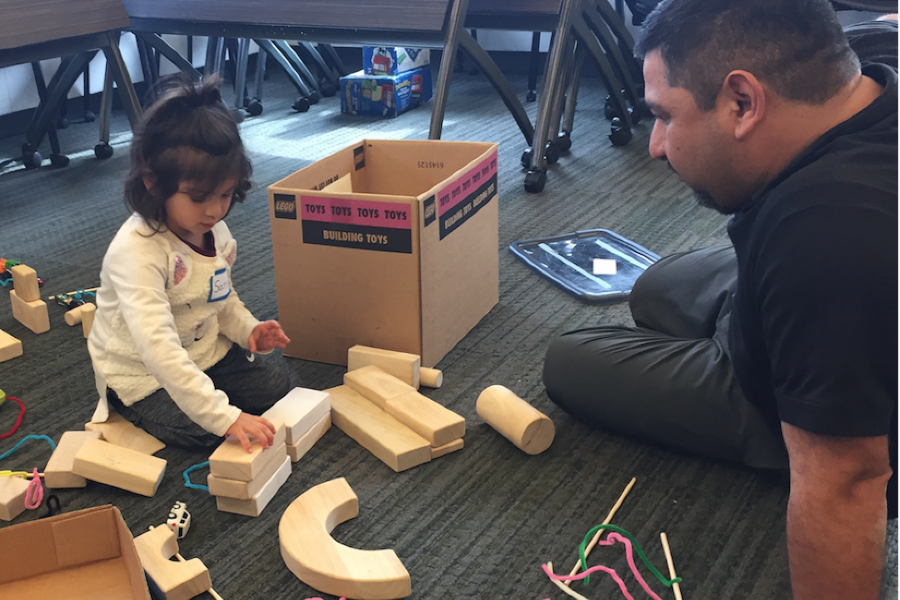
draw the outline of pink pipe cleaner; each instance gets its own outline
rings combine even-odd
[[[43,499],[43,488],[37,467],[33,468],[33,476],[27,487],[25,502],[25,507],[30,510],[35,510],[40,506]]]

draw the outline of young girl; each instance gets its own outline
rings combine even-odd
[[[223,220],[235,203],[243,201],[250,186],[251,162],[246,158],[235,120],[222,102],[215,80],[196,85],[185,78],[176,78],[167,92],[147,110],[135,132],[131,148],[132,164],[125,191],[126,203],[133,212],[112,241],[103,261],[95,317],[88,344],[101,400],[91,421],[106,421],[110,409],[169,445],[207,448],[219,444],[223,435],[235,435],[249,453],[251,435],[268,448],[275,428],[259,415],[289,392],[289,377],[263,360],[252,360],[255,352],[267,353],[290,342],[276,321],[260,322],[247,310],[232,287],[231,271],[236,255],[236,244]]]

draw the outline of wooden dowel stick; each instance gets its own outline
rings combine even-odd
[[[207,590],[214,599],[215,600],[225,600],[211,587]],[[181,562],[187,562],[185,558],[181,554],[177,552],[175,557]],[[154,529],[154,526],[150,526],[149,529],[152,530]]]
[[[676,579],[676,573],[668,542],[665,532],[661,532],[660,535],[661,542],[663,547],[669,571],[670,579]],[[674,582],[672,586],[676,600],[682,600],[682,597],[679,584]]]
[[[65,294],[57,294],[60,295],[71,296],[79,292],[93,292],[98,291],[99,287],[90,288],[81,290],[75,290]],[[48,299],[53,301],[57,296],[49,296]]]
[[[606,519],[603,523],[605,525],[609,524],[632,488],[636,481],[636,477],[632,479],[626,487],[616,503],[610,511]],[[599,540],[599,539],[604,530],[598,530],[585,550],[585,559]],[[576,574],[580,569],[581,562],[579,559],[572,569],[569,575],[572,576]],[[564,585],[569,585],[572,583],[568,581]]]

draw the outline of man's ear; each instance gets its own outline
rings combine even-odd
[[[729,73],[724,80],[720,95],[720,99],[725,101],[731,118],[733,122],[735,139],[741,140],[756,129],[766,115],[766,96],[764,88],[757,78],[747,71],[736,70]]]

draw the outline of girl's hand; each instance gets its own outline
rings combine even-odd
[[[237,437],[246,452],[250,453],[252,449],[249,438],[251,436],[258,440],[264,449],[269,447],[273,442],[275,430],[274,425],[264,418],[252,415],[242,412],[234,423],[226,430],[226,435],[231,435]]]
[[[248,339],[248,347],[251,353],[272,351],[275,347],[284,348],[290,341],[277,321],[271,320],[260,323],[253,329]]]

